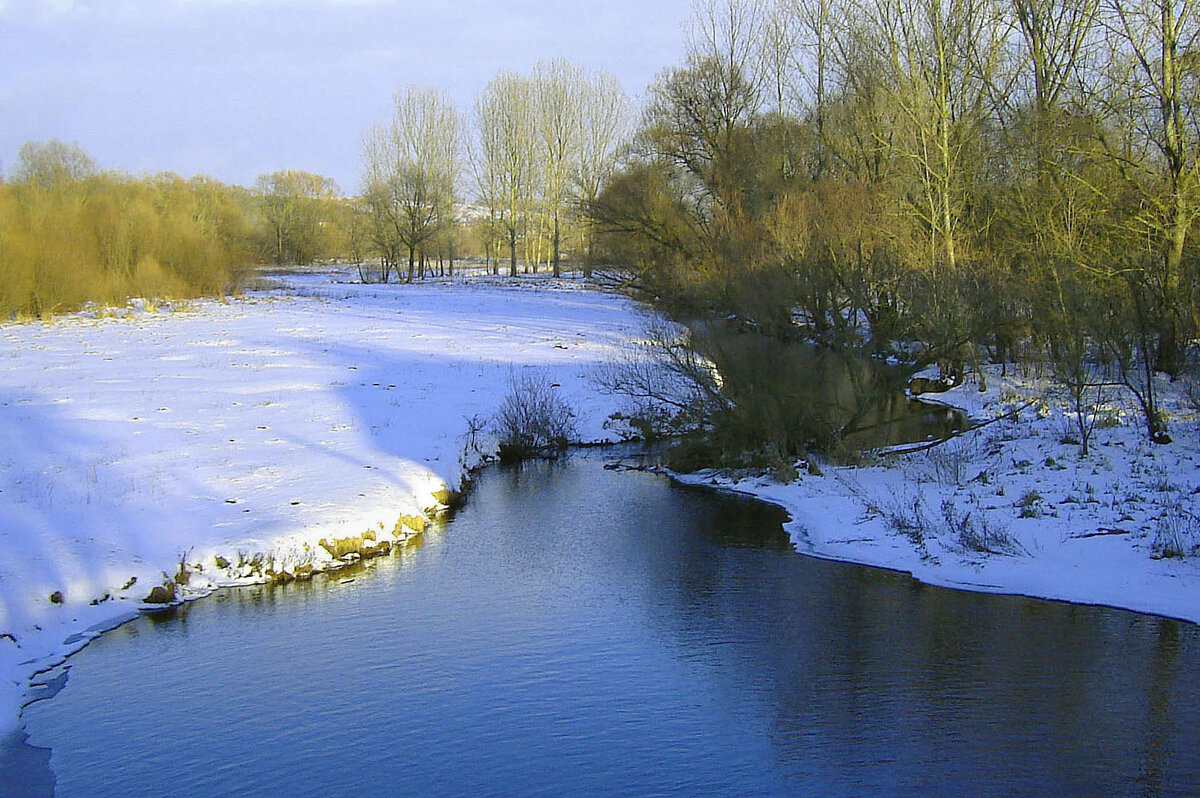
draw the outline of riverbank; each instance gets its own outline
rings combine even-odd
[[[485,431],[463,434],[496,411],[512,369],[537,369],[575,411],[580,441],[610,440],[603,425],[618,401],[593,389],[592,370],[642,333],[643,322],[632,302],[570,280],[471,281],[359,286],[348,273],[276,275],[274,288],[227,302],[201,301],[173,308],[135,304],[116,313],[84,313],[50,322],[4,325],[0,372],[0,733],[14,727],[28,680],[139,610],[154,588],[172,579],[179,599],[203,595],[216,587],[297,576],[339,565],[339,539],[372,537],[380,547],[403,539],[493,446]]]
[[[0,733],[14,725],[28,679],[139,610],[153,588],[171,579],[180,599],[204,595],[215,588],[337,567],[343,545],[385,547],[404,538],[495,444],[478,426],[500,406],[512,369],[537,368],[576,413],[580,441],[612,440],[604,423],[622,402],[595,389],[592,372],[644,333],[644,318],[631,302],[566,279],[472,280],[414,285],[358,285],[351,273],[277,275],[277,286],[225,303],[205,300],[174,308],[135,304],[116,313],[86,313],[45,323],[0,326],[0,444]],[[1174,444],[1147,444],[1137,414],[1114,394],[1085,458],[1073,442],[1065,401],[1048,381],[990,370],[986,392],[972,382],[937,397],[980,420],[1001,419],[941,446],[849,467],[823,465],[788,485],[704,473],[684,478],[775,502],[791,513],[789,532],[797,549],[809,555],[907,571],[927,584],[1116,606],[1200,622],[1200,569],[1195,560],[1161,556],[1165,537],[1197,540],[1200,434],[1196,411],[1179,386],[1163,385]]]
[[[737,478],[708,472],[680,477],[684,482],[737,491],[779,505],[790,513],[789,533],[797,549],[805,554],[908,572],[923,583],[945,587],[1112,606],[1200,623],[1200,556],[1174,556],[1200,544],[1200,416],[1182,384],[1160,384],[1173,444],[1149,444],[1140,415],[1126,393],[1111,388],[1101,409],[1088,456],[1083,457],[1067,396],[1047,378],[988,366],[985,391],[974,380],[932,398],[966,412],[981,425],[941,445],[907,454],[880,455],[853,466],[818,464],[811,470],[801,464],[799,480],[783,485],[764,478]]]

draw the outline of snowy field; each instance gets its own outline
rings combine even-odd
[[[262,579],[262,573],[327,566],[332,557],[318,542],[373,532],[379,541],[392,540],[397,520],[433,508],[439,488],[456,486],[477,455],[466,436],[469,417],[489,418],[502,401],[512,369],[534,368],[552,382],[576,411],[581,440],[606,439],[602,425],[617,403],[592,388],[590,374],[645,326],[633,305],[620,297],[585,289],[577,282],[525,278],[515,286],[485,279],[452,284],[357,286],[350,274],[285,276],[283,287],[225,303],[205,300],[174,308],[139,308],[0,327],[0,732],[14,722],[26,679],[134,612],[152,589],[186,564],[193,596],[217,586]]]
[[[797,549],[810,555],[906,571],[928,584],[979,591],[1023,595],[1118,607],[1200,622],[1200,551],[1192,552],[1200,543],[1200,419],[1182,384],[1160,384],[1174,443],[1153,445],[1127,392],[1109,388],[1087,456],[1083,458],[1067,396],[1048,379],[1014,374],[1001,378],[999,366],[988,366],[985,392],[975,380],[932,398],[964,410],[976,421],[998,420],[928,450],[881,458],[851,467],[822,466],[820,476],[802,472],[799,481],[784,486],[764,479],[737,480],[710,474],[689,475],[684,481],[718,486],[759,497],[785,508],[793,516],[788,530]],[[1190,558],[1163,555],[1171,551],[1194,553]]]

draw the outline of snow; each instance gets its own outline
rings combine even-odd
[[[818,465],[819,475],[809,474],[801,463],[799,480],[783,485],[764,478],[738,478],[709,473],[685,476],[684,481],[741,492],[781,506],[792,516],[788,528],[796,550],[815,556],[904,571],[931,585],[1118,607],[1200,623],[1200,564],[1196,558],[1161,557],[1160,535],[1178,531],[1191,546],[1200,545],[1200,419],[1180,384],[1161,383],[1173,444],[1150,444],[1135,406],[1115,388],[1108,391],[1087,457],[1082,456],[1067,395],[1047,378],[1013,373],[1001,378],[999,366],[986,367],[983,392],[975,380],[941,394],[921,396],[962,409],[979,422],[994,421],[930,449],[873,458],[852,466]]]
[[[532,368],[544,374],[576,412],[581,441],[609,440],[603,424],[619,403],[593,389],[590,374],[645,327],[637,309],[622,297],[587,289],[580,282],[524,278],[517,284],[486,279],[413,285],[358,285],[349,273],[289,275],[275,291],[252,293],[240,300],[195,302],[167,313],[144,303],[39,323],[0,325],[0,736],[15,721],[29,678],[136,612],[148,593],[185,562],[191,573],[184,597],[200,596],[218,586],[262,580],[261,570],[337,565],[318,541],[373,532],[379,540],[393,540],[397,519],[437,507],[436,491],[459,481],[493,443],[467,441],[468,418],[487,419],[501,402],[511,369]]]

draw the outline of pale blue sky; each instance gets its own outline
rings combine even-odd
[[[683,25],[690,10],[690,0],[449,0],[441,3],[397,0],[0,0],[0,164],[7,173],[21,142],[54,138],[77,142],[105,168],[119,168],[135,173],[169,170],[185,175],[208,174],[227,182],[250,184],[258,173],[293,167],[333,177],[347,193],[358,188],[360,134],[372,123],[386,118],[394,90],[407,83],[435,84],[449,92],[466,112],[474,96],[501,67],[525,71],[539,59],[560,57],[615,73],[630,94],[640,94],[657,72],[682,60]]]

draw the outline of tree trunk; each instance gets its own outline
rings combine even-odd
[[[585,229],[586,241],[585,245],[584,274],[585,278],[591,279],[593,273],[594,255],[594,231],[592,230],[589,222]]]
[[[553,224],[553,276],[557,278],[561,277],[560,256],[560,220],[557,208],[554,213]]]

